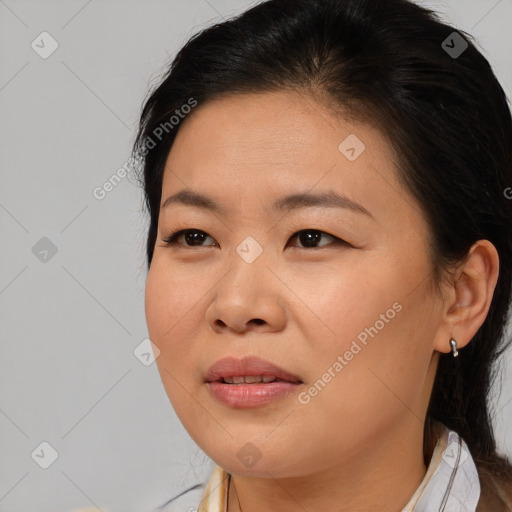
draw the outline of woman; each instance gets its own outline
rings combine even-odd
[[[512,466],[496,447],[487,401],[498,356],[511,344],[505,330],[512,285],[512,200],[512,120],[505,95],[488,63],[467,34],[441,22],[434,13],[406,0],[270,0],[192,37],[175,58],[166,77],[145,102],[133,154],[140,162],[150,221],[147,244],[146,316],[151,340],[161,353],[156,361],[167,394],[185,429],[216,465],[198,505],[200,511],[339,511],[475,512],[512,510]]]

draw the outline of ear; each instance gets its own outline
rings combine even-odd
[[[487,240],[479,240],[471,248],[465,261],[457,270],[453,281],[448,288],[445,297],[442,313],[441,324],[436,334],[434,345],[435,350],[444,353],[451,353],[450,338],[456,339],[458,349],[465,347],[471,340],[484,322],[489,310],[499,273],[499,257],[495,246]]]

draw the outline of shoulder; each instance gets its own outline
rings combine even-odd
[[[210,459],[207,459],[201,464],[192,468],[184,479],[186,483],[176,490],[162,503],[150,512],[197,512],[199,505],[212,478],[212,475],[216,474],[215,470],[217,466],[215,462]]]
[[[206,487],[206,482],[199,482],[182,490],[171,497],[164,503],[154,510],[153,512],[197,512],[197,507],[200,502]]]
[[[197,512],[197,507],[201,500],[206,484],[205,482],[199,482],[176,493],[150,512]],[[108,509],[86,508],[76,509],[72,512],[109,512]]]

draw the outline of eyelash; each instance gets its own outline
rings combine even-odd
[[[182,235],[190,233],[202,233],[209,236],[206,232],[195,229],[183,229],[176,231],[162,240],[166,246],[173,247],[183,247],[187,249],[192,249],[196,247],[209,247],[207,246],[190,246],[178,243],[178,238]],[[323,234],[333,238],[333,243],[317,247],[296,247],[300,249],[316,250],[335,245],[351,246],[348,242],[335,236],[317,229],[305,229],[296,232],[289,238],[291,239],[302,233],[306,233],[310,232]],[[212,245],[208,246],[212,248]]]

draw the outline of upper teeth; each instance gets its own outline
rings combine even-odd
[[[271,382],[277,380],[275,376],[238,376],[234,377],[224,377],[224,382],[232,384],[251,383],[262,382],[266,383]]]

